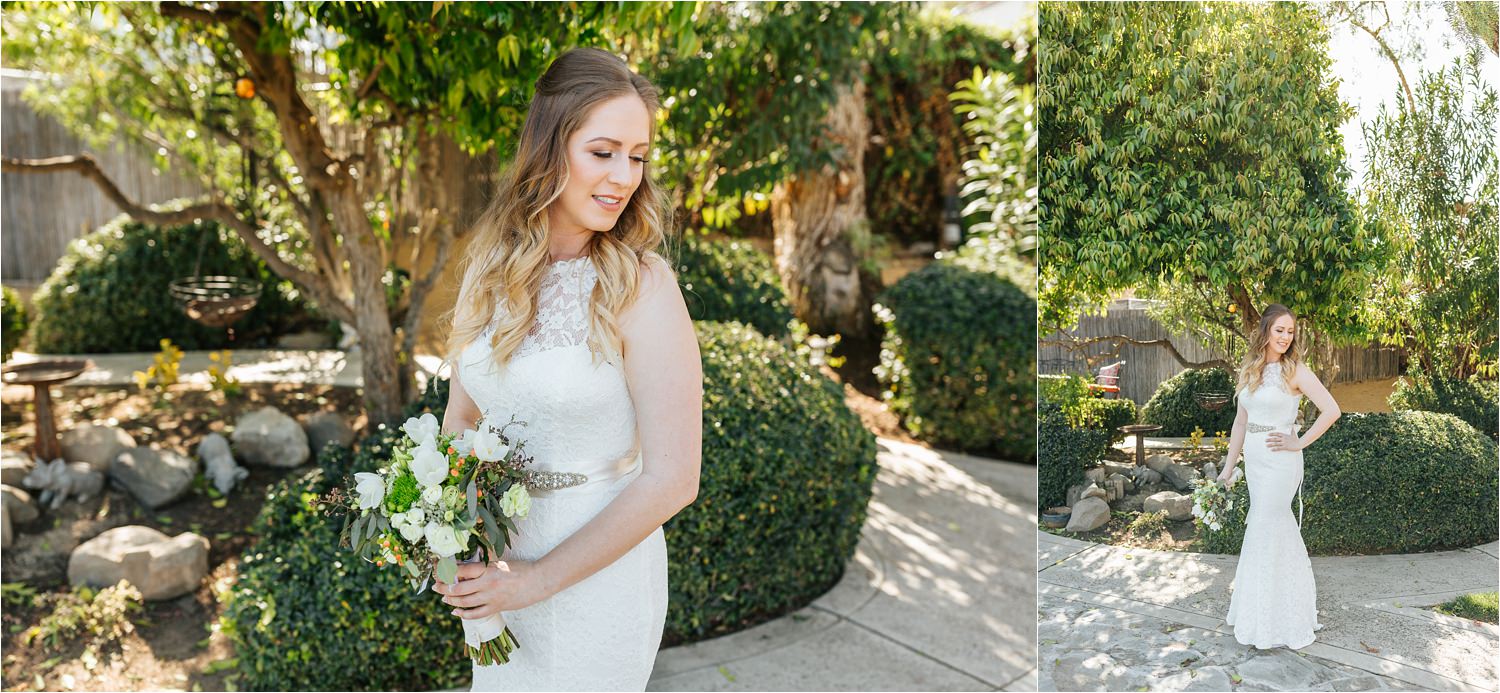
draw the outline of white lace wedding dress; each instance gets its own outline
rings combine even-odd
[[[487,334],[463,350],[456,376],[490,422],[501,426],[513,415],[526,426],[512,428],[540,471],[582,473],[588,478],[582,486],[534,493],[529,516],[519,520],[506,558],[536,561],[589,521],[641,472],[641,461],[633,407],[620,363],[593,363],[587,343],[589,297],[598,275],[588,256],[549,264],[540,290],[538,318],[504,371],[494,368]],[[667,558],[663,531],[659,528],[619,560],[541,603],[503,615],[519,643],[508,664],[473,667],[473,691],[587,690],[645,690],[661,640],[667,605]]]
[[[1317,622],[1314,575],[1300,530],[1300,497],[1298,492],[1303,479],[1303,455],[1301,451],[1273,451],[1266,446],[1267,433],[1297,434],[1295,421],[1301,396],[1288,392],[1278,362],[1265,365],[1261,383],[1253,393],[1242,387],[1238,394],[1239,405],[1249,412],[1243,454],[1250,499],[1246,530],[1236,570],[1227,620],[1239,643],[1265,649],[1282,646],[1298,649],[1314,642],[1314,631],[1322,626]],[[1291,507],[1294,496],[1298,496],[1299,512],[1294,516]]]

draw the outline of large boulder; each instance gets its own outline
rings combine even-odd
[[[24,478],[31,472],[35,465],[33,458],[27,454],[10,450],[4,450],[0,455],[0,483],[15,487],[20,487]]]
[[[127,433],[118,427],[89,424],[85,424],[61,433],[60,440],[64,459],[75,462],[84,462],[101,472],[107,472],[113,462],[121,452],[137,446],[136,441]]]
[[[1094,497],[1087,497],[1080,500],[1072,508],[1072,513],[1066,531],[1078,533],[1091,531],[1107,524],[1110,518],[1110,509],[1108,503],[1102,499]]]
[[[1174,464],[1174,459],[1168,455],[1160,454],[1156,454],[1145,457],[1144,466],[1161,474],[1164,468],[1169,465]]]
[[[70,584],[104,587],[116,584],[121,579],[127,580],[139,590],[145,600],[157,601],[175,598],[196,591],[207,573],[209,541],[193,532],[170,537],[152,528],[141,526],[126,526],[109,530],[77,547],[69,557],[67,573]]]
[[[296,421],[273,407],[267,406],[244,415],[237,422],[231,439],[240,459],[247,463],[282,468],[295,468],[307,462],[310,456],[308,436]]]
[[[1190,467],[1175,463],[1164,466],[1160,471],[1165,481],[1169,483],[1179,491],[1187,490],[1198,477],[1198,472]]]
[[[183,496],[189,489],[199,470],[199,463],[194,459],[172,451],[138,447],[122,452],[110,468],[109,476],[126,489],[143,505],[150,509],[159,508]],[[144,590],[144,586],[136,586]]]
[[[1169,491],[1162,491],[1146,498],[1143,507],[1143,512],[1150,513],[1166,511],[1168,519],[1175,521],[1185,520],[1191,518],[1192,497]]]
[[[23,524],[34,520],[38,517],[39,512],[29,493],[21,488],[5,485],[0,485],[0,495],[3,495],[3,503],[11,519],[18,523]]]
[[[336,442],[341,446],[350,448],[355,438],[355,432],[342,415],[332,411],[321,411],[312,415],[305,420],[303,425],[308,441],[309,448],[314,457],[329,442]]]

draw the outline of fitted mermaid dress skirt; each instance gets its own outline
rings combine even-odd
[[[1300,511],[1294,515],[1292,507],[1303,480],[1303,456],[1301,451],[1273,451],[1266,446],[1266,437],[1273,432],[1296,435],[1295,421],[1300,396],[1287,391],[1277,362],[1265,367],[1261,383],[1253,393],[1240,389],[1240,404],[1247,409],[1249,422],[1243,448],[1246,479],[1250,497],[1246,529],[1237,565],[1226,622],[1233,627],[1237,642],[1263,649],[1283,646],[1298,650],[1314,642],[1314,631],[1322,627],[1317,621],[1315,580],[1300,529]]]
[[[513,417],[523,423],[506,432],[524,443],[534,470],[583,474],[588,480],[580,486],[534,493],[528,516],[518,519],[505,559],[537,561],[591,520],[640,474],[642,462],[633,407],[619,363],[595,358],[588,346],[588,297],[597,278],[590,257],[549,264],[541,287],[537,321],[509,363],[502,370],[493,365],[487,333],[462,351],[456,375],[491,425],[502,426]],[[507,664],[473,667],[474,691],[645,690],[663,633],[667,603],[667,554],[660,527],[615,562],[549,598],[528,607],[502,614],[519,644]]]

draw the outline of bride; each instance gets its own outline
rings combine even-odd
[[[1273,304],[1265,309],[1239,372],[1238,412],[1232,430],[1227,458],[1218,480],[1228,486],[1235,477],[1235,466],[1243,449],[1250,497],[1247,525],[1232,588],[1231,602],[1226,620],[1239,643],[1265,649],[1281,646],[1299,649],[1314,642],[1314,631],[1322,627],[1317,621],[1314,575],[1301,534],[1300,488],[1303,480],[1303,450],[1325,433],[1341,414],[1336,401],[1301,359],[1295,316],[1283,305]],[[1313,425],[1299,436],[1295,424],[1301,396],[1305,395],[1321,412]],[[1298,514],[1294,517],[1290,508],[1294,495],[1298,500]]]
[[[480,417],[498,427],[513,418],[525,424],[508,430],[523,442],[538,471],[582,475],[582,485],[537,491],[502,560],[462,565],[455,584],[435,586],[456,615],[475,621],[502,612],[519,645],[506,664],[474,667],[473,690],[645,690],[661,639],[667,605],[667,553],[661,525],[696,498],[701,452],[702,370],[695,334],[676,280],[665,260],[654,252],[664,241],[663,201],[646,170],[659,100],[656,89],[614,55],[595,49],[573,49],[558,58],[538,81],[513,160],[469,247],[447,347],[454,370],[443,431],[471,428]]]

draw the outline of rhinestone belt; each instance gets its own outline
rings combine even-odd
[[[1278,426],[1253,423],[1247,423],[1247,433],[1263,433],[1287,429],[1288,425],[1284,425]]]
[[[528,490],[535,491],[548,491],[579,486],[587,482],[587,476],[579,473],[532,471],[528,471],[525,475],[524,483]]]

